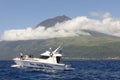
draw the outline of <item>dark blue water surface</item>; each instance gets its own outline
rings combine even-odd
[[[120,80],[120,60],[76,60],[72,61],[65,61],[65,63],[68,63],[72,65],[75,69],[74,71],[45,71],[29,69],[22,69],[14,68],[10,67],[10,66],[15,63],[11,61],[0,61],[0,80]]]

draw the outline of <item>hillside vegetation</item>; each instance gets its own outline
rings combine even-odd
[[[102,37],[86,36],[78,36],[76,37],[59,38],[58,38],[43,40],[37,40],[21,41],[1,41],[0,44],[0,59],[3,60],[9,60],[13,58],[14,57],[18,56],[20,52],[22,52],[28,54],[34,54],[32,55],[37,56],[41,53],[47,50],[51,47],[54,49],[58,47],[60,44],[63,48],[63,55],[68,58],[71,59],[102,59],[115,58],[119,58],[120,56],[120,38],[110,37]]]

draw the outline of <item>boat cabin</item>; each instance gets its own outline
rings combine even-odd
[[[47,60],[51,59],[52,60],[56,60],[52,62],[60,63],[61,61],[62,55],[61,54],[57,52],[55,53],[51,53],[50,51],[46,51],[45,53],[40,54],[40,57],[38,58],[42,59]],[[54,59],[52,59],[52,58],[53,58]]]

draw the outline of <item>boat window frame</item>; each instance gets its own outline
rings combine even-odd
[[[48,59],[50,56],[41,55],[39,58],[42,59]]]

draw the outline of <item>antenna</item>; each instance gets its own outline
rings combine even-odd
[[[60,48],[62,46],[58,46],[58,48],[53,51],[53,53],[57,52]]]

